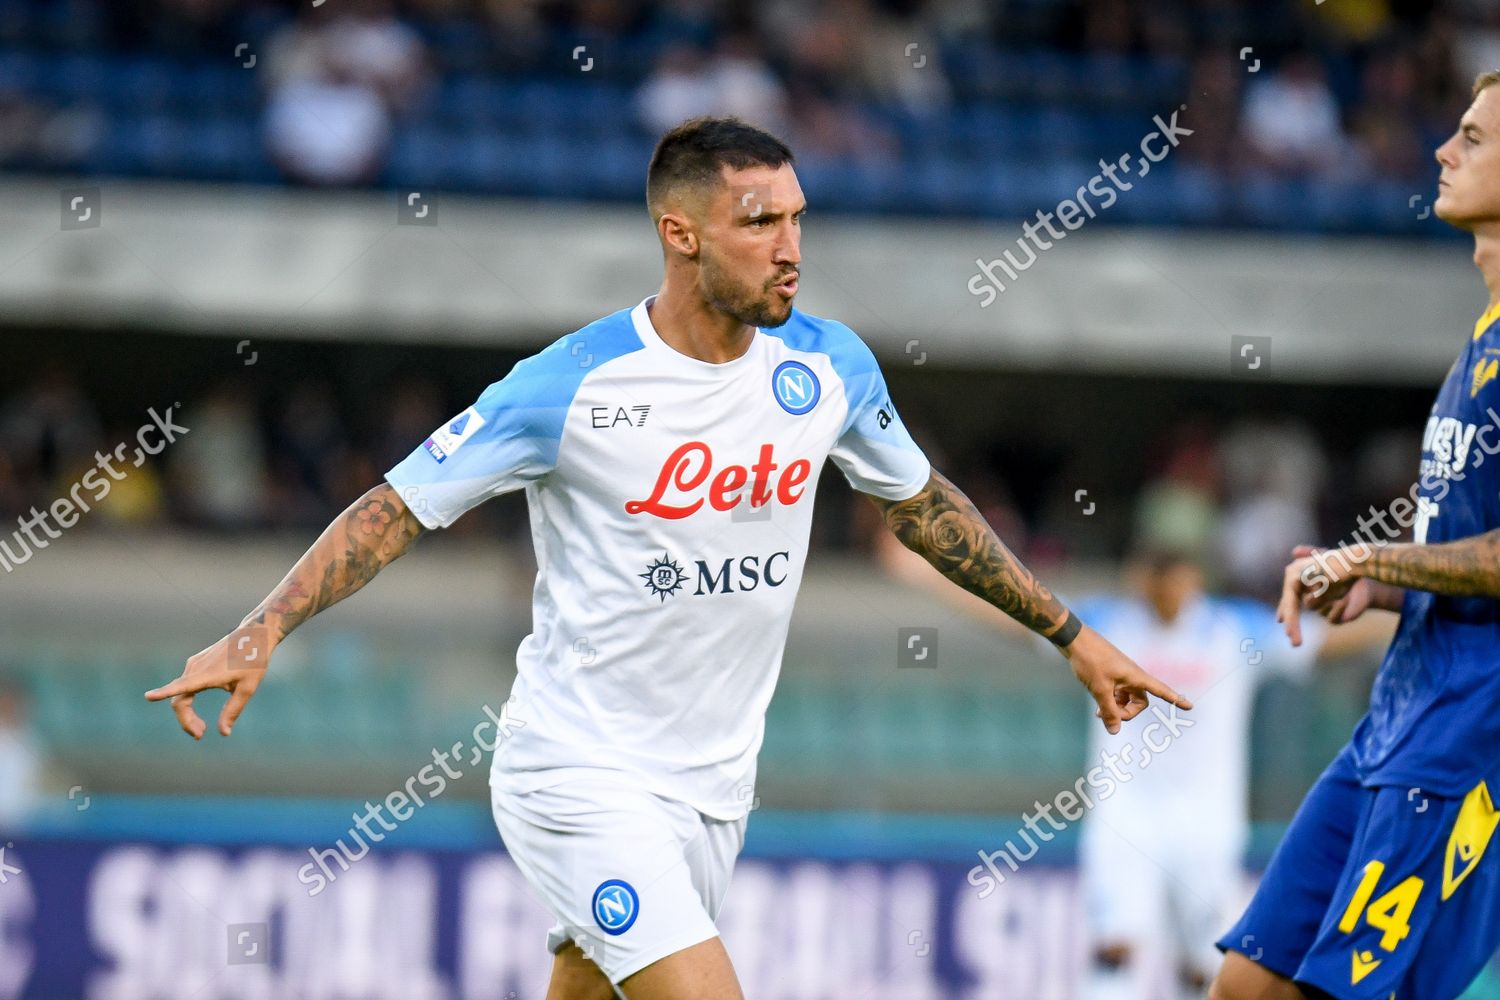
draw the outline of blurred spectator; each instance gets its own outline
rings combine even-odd
[[[110,442],[107,448],[125,442],[124,463],[115,463],[116,468],[124,477],[119,479],[109,478],[109,493],[98,501],[82,523],[88,524],[109,523],[119,526],[146,527],[162,521],[168,515],[166,490],[160,471],[162,461],[170,461],[165,454],[157,458],[142,455],[141,465],[136,465],[138,426],[113,425],[105,432],[104,440]],[[53,489],[53,495],[63,496],[95,465],[91,459],[68,470],[59,477]],[[190,435],[179,440],[183,443],[191,439]],[[181,443],[172,445],[173,449],[181,447]]]
[[[1279,172],[1292,173],[1322,172],[1337,166],[1342,159],[1346,146],[1338,104],[1327,82],[1324,70],[1315,58],[1299,53],[1289,58],[1280,70],[1250,85],[1247,93],[1242,122],[1247,141],[1261,163]]]
[[[1345,0],[1334,4],[1323,3],[1315,6],[1316,14],[1340,37],[1354,43],[1370,43],[1395,29],[1393,14],[1388,0]]]
[[[1218,486],[1214,444],[1205,434],[1188,431],[1170,445],[1161,473],[1143,487],[1136,504],[1133,535],[1144,543],[1201,557],[1211,549],[1219,531]]]
[[[37,496],[51,490],[56,480],[72,469],[95,464],[94,451],[104,446],[99,420],[93,408],[70,374],[60,369],[53,369],[41,375],[29,389],[19,394],[0,410],[0,450],[8,456],[9,474],[25,494]]]
[[[1471,79],[1485,72],[1500,68],[1500,8],[1487,3],[1474,5],[1473,13],[1478,23],[1468,26],[1458,40],[1455,65],[1460,76]]]
[[[10,832],[22,830],[41,802],[42,764],[41,751],[28,719],[25,699],[20,687],[0,679],[0,831]]]
[[[390,108],[400,111],[410,108],[427,81],[426,54],[420,37],[413,29],[396,19],[390,0],[345,0],[337,16],[326,23],[323,42],[325,58],[344,67],[351,79],[375,89]]]
[[[1244,422],[1230,429],[1220,447],[1228,495],[1224,518],[1222,546],[1226,583],[1235,592],[1267,597],[1279,594],[1283,571],[1293,546],[1320,542],[1315,506],[1327,480],[1327,460],[1320,445],[1305,427],[1294,423]]]
[[[785,89],[763,60],[753,37],[741,32],[724,36],[711,57],[712,83],[717,96],[719,114],[732,115],[778,134],[785,128]]]
[[[778,80],[766,65],[758,60],[752,42],[742,35],[730,35],[711,56],[685,44],[665,49],[651,77],[642,85],[635,98],[637,114],[642,124],[653,133],[662,133],[686,119],[703,115],[732,115],[778,134],[784,130],[784,92]]]
[[[789,124],[783,139],[789,143],[801,161],[858,161],[875,162],[896,160],[900,151],[897,139],[890,129],[879,124],[855,106],[820,93],[804,82],[795,82],[788,94]]]
[[[916,115],[932,115],[946,110],[951,102],[951,91],[941,59],[941,49],[926,23],[916,15],[915,5],[907,4],[906,17],[894,16],[861,0],[843,0],[840,21],[850,36],[862,91],[881,101],[897,104]]]
[[[1432,164],[1432,156],[1421,133],[1422,115],[1418,91],[1418,72],[1411,55],[1403,51],[1375,53],[1366,65],[1363,77],[1363,90],[1370,101],[1354,115],[1353,132],[1366,166],[1367,175],[1373,178],[1422,178]]]
[[[272,428],[273,465],[272,469],[273,495],[270,506],[287,525],[322,527],[329,511],[341,509],[354,498],[335,489],[336,463],[343,460],[348,449],[348,439],[332,393],[326,385],[311,383],[301,383],[293,387]]]
[[[193,431],[178,444],[173,454],[172,468],[183,511],[190,522],[218,529],[239,529],[260,525],[265,517],[267,465],[254,407],[242,387],[227,383],[191,409]]]
[[[712,113],[717,98],[712,77],[704,54],[689,45],[679,45],[667,49],[661,54],[653,72],[637,93],[635,99],[636,113],[643,126],[655,133],[664,132],[680,121]]]
[[[431,383],[421,380],[411,380],[399,384],[389,393],[388,422],[377,444],[375,460],[383,472],[395,466],[447,419],[452,416],[443,406],[441,394]]]
[[[416,32],[396,20],[386,0],[359,0],[327,16],[309,16],[292,24],[272,39],[267,55],[267,75],[270,85],[265,127],[268,147],[275,161],[289,179],[313,185],[339,185],[371,182],[378,176],[390,143],[396,114],[413,106],[426,80],[424,48]]]
[[[1243,165],[1242,150],[1237,140],[1242,73],[1230,56],[1219,52],[1200,55],[1192,65],[1188,90],[1188,109],[1184,114],[1186,122],[1194,131],[1192,141],[1181,145],[1180,154],[1191,164],[1206,168],[1225,177],[1232,177]]]
[[[277,88],[269,100],[266,118],[267,143],[272,157],[289,180],[315,185],[341,185],[372,182],[379,173],[392,136],[390,116],[377,90],[356,81],[341,65],[322,66],[313,76],[302,77]]]
[[[0,165],[19,163],[25,164],[36,157],[39,145],[37,138],[45,124],[46,117],[40,104],[30,99],[22,92],[14,90],[0,90]]]

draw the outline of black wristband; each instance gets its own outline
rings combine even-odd
[[[1076,637],[1082,629],[1082,623],[1078,616],[1070,611],[1069,616],[1060,628],[1046,638],[1056,646],[1060,648],[1068,646]]]

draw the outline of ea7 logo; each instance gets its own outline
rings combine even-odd
[[[591,426],[596,429],[613,427],[623,423],[627,426],[639,427],[644,426],[651,407],[648,403],[626,407],[595,406],[591,408]]]

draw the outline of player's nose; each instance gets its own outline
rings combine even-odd
[[[1452,169],[1455,165],[1454,151],[1459,137],[1455,135],[1434,150],[1435,159],[1441,166]]]
[[[800,239],[798,233],[794,230],[777,243],[772,256],[775,263],[797,265],[801,262],[800,247]]]

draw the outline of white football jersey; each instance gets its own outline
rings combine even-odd
[[[718,819],[736,819],[751,807],[757,753],[806,556],[814,494],[825,459],[831,457],[855,489],[887,499],[906,499],[925,488],[931,468],[894,411],[873,353],[847,326],[793,310],[786,325],[757,331],[744,355],[719,365],[687,357],[659,339],[646,309],[654,297],[588,325],[522,362],[386,475],[425,527],[444,527],[487,498],[525,487],[538,569],[533,598],[533,630],[520,645],[509,716],[519,724],[495,752],[490,783],[501,791],[524,792],[606,770]]]
[[[1250,726],[1256,690],[1273,673],[1300,675],[1309,669],[1327,635],[1327,625],[1315,615],[1303,614],[1304,645],[1292,647],[1270,606],[1248,600],[1202,596],[1184,606],[1172,623],[1162,623],[1143,599],[1096,596],[1073,605],[1080,617],[1143,668],[1194,702],[1192,711],[1178,711],[1159,699],[1112,737],[1098,723],[1092,724],[1088,768],[1099,767],[1109,753],[1118,762],[1104,765],[1090,794],[1099,799],[1096,816],[1121,831],[1148,831],[1173,821],[1191,824],[1204,837],[1209,829],[1231,841],[1247,830]]]

